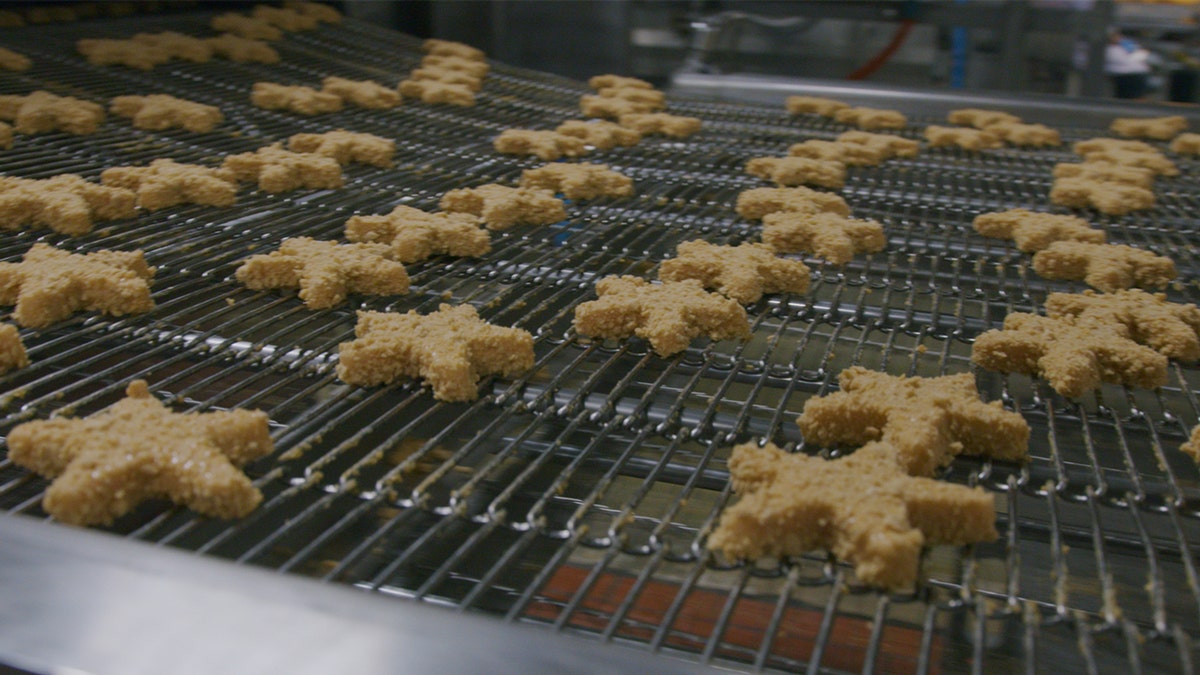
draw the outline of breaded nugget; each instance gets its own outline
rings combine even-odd
[[[447,56],[430,54],[423,57],[420,63],[421,67],[454,70],[466,73],[478,78],[484,78],[490,70],[490,65],[486,62],[454,56]]]
[[[1053,172],[1054,178],[1082,178],[1094,181],[1130,185],[1147,189],[1152,189],[1155,175],[1151,170],[1134,166],[1128,166],[1103,162],[1083,162],[1081,163],[1060,163],[1055,165]]]
[[[250,99],[253,105],[269,110],[286,110],[306,115],[313,115],[340,111],[343,107],[343,99],[337,95],[304,86],[293,86],[267,82],[255,82],[253,87]]]
[[[633,183],[629,177],[600,164],[552,163],[537,168],[524,170],[520,182],[521,187],[546,189],[554,193],[562,193],[567,199],[580,200],[594,199],[602,197],[625,197],[633,195]]]
[[[655,110],[655,106],[619,98],[611,98],[594,95],[585,95],[580,98],[580,111],[584,116],[592,118],[601,118],[617,120],[623,116],[638,113],[650,113]]]
[[[381,243],[391,246],[394,258],[403,263],[420,262],[432,256],[441,254],[459,257],[479,257],[491,251],[489,231],[480,228],[476,218],[468,214],[452,213],[430,213],[401,204],[386,215],[353,216],[346,222],[344,235],[350,242]]]
[[[33,62],[27,57],[21,54],[6,48],[0,47],[0,70],[13,71],[24,71],[29,69]]]
[[[1059,394],[1076,399],[1105,382],[1145,388],[1155,388],[1167,383],[1167,357],[1130,339],[1125,328],[1114,324],[1090,323],[1078,324],[1070,317],[1049,318],[1033,314],[1016,312],[1006,315],[1002,330],[988,331],[976,338],[972,351],[972,361],[986,369],[1001,372],[1013,372],[1044,378]]]
[[[9,124],[4,122],[0,122],[0,148],[7,149],[12,148],[14,133],[13,127]]]
[[[1053,242],[1063,240],[1081,241],[1095,243],[1106,243],[1106,232],[1091,228],[1087,221],[1075,216],[1035,212],[1024,209],[1012,209],[1008,211],[979,214],[973,221],[973,228],[983,236],[1013,240],[1020,251],[1032,253],[1045,249]]]
[[[30,362],[26,350],[16,326],[7,324],[0,324],[0,374],[6,373],[12,370],[28,366]]]
[[[451,56],[470,60],[481,61],[487,59],[484,51],[461,42],[429,38],[422,43],[422,51],[428,54],[440,56]]]
[[[280,57],[278,52],[264,41],[242,37],[234,34],[227,33],[216,37],[207,38],[207,42],[213,51],[214,55],[235,62],[244,63],[249,62],[269,64],[280,63]]]
[[[385,168],[392,166],[395,152],[395,141],[368,133],[351,132],[340,129],[322,134],[301,133],[291,136],[288,141],[288,148],[293,152],[310,153],[332,158],[342,165],[352,162],[356,162]]]
[[[905,158],[914,157],[919,154],[920,146],[919,142],[891,134],[878,134],[865,131],[854,130],[841,133],[836,140],[840,143],[851,143],[863,145],[881,151],[885,160],[898,157]]]
[[[1168,176],[1177,176],[1180,172],[1177,166],[1169,158],[1158,152],[1148,153],[1115,149],[1114,150],[1086,152],[1083,157],[1085,163],[1106,163],[1130,167],[1138,167],[1150,170],[1157,175]]]
[[[1188,441],[1181,445],[1180,450],[1191,457],[1196,463],[1200,464],[1200,425],[1193,428]]]
[[[703,335],[715,340],[747,339],[750,335],[749,320],[743,307],[734,300],[704,290],[701,282],[693,279],[652,284],[641,278],[630,276],[608,276],[596,283],[597,300],[582,303],[575,309],[574,328],[580,335],[604,339],[620,339],[635,335],[648,340],[656,353],[663,357],[669,357],[687,348],[693,338]]]
[[[170,159],[162,158],[153,161],[146,167],[127,166],[109,167],[101,173],[101,182],[107,186],[132,190],[136,192],[139,206],[152,211],[181,204],[196,204],[216,206],[232,206],[236,199],[237,185],[235,173],[227,169],[206,167],[198,165],[177,163]]]
[[[746,173],[763,179],[772,181],[781,186],[813,185],[835,189],[841,189],[845,183],[846,166],[840,162],[789,156],[790,157],[761,157],[751,159],[745,166]]]
[[[677,257],[662,261],[658,275],[663,282],[691,279],[699,280],[705,289],[714,290],[742,304],[756,303],[764,293],[787,293],[802,294],[808,291],[810,270],[802,262],[779,257],[769,245],[758,243],[744,243],[737,246],[717,246],[702,240],[693,240],[680,243],[677,248]]]
[[[1074,241],[1057,241],[1033,256],[1033,268],[1040,276],[1051,279],[1082,280],[1093,287],[1106,292],[1112,292],[1133,287],[1149,288],[1166,286],[1177,274],[1175,264],[1170,258],[1156,255],[1152,252],[1123,245],[1090,243]]]
[[[1196,133],[1181,133],[1173,139],[1169,146],[1170,150],[1178,154],[1200,155],[1200,134]]]
[[[341,97],[343,100],[359,107],[370,109],[387,109],[397,107],[401,102],[401,97],[399,92],[393,89],[368,80],[362,81],[351,80],[339,77],[329,76],[322,79],[322,91]]]
[[[171,128],[182,128],[193,132],[204,133],[212,131],[217,125],[224,121],[224,116],[219,108],[162,94],[154,94],[145,96],[119,96],[112,99],[109,108],[113,114],[132,119],[133,126],[141,129],[156,130],[163,130]]]
[[[798,423],[806,443],[821,446],[862,445],[877,440],[892,449],[894,460],[909,475],[931,476],[960,454],[1021,463],[1028,459],[1029,427],[1020,414],[1007,410],[998,402],[986,403],[980,400],[973,375],[967,373],[929,378],[894,376],[856,366],[842,370],[838,377],[840,391],[807,401]]]
[[[43,243],[36,243],[25,253],[21,263],[0,262],[0,305],[16,305],[11,316],[20,326],[31,328],[45,328],[67,318],[76,311],[94,311],[113,316],[144,313],[154,309],[148,283],[154,275],[155,268],[147,266],[141,250],[129,252],[100,250],[82,255],[73,254]]]
[[[385,244],[365,243],[340,244],[336,242],[316,240],[308,237],[285,238],[276,252],[250,256],[237,269],[235,275],[238,281],[253,290],[298,288],[300,298],[309,309],[326,309],[342,303],[350,292],[371,295],[400,295],[408,292],[411,281],[402,264],[392,259],[391,247]]]
[[[282,31],[265,21],[233,12],[229,12],[214,17],[210,22],[210,27],[217,32],[231,33],[242,38],[257,40],[273,41],[282,39],[283,35]]]
[[[1104,152],[1116,150],[1126,152],[1154,154],[1159,154],[1158,149],[1154,146],[1141,141],[1110,138],[1104,137],[1097,137],[1075,142],[1072,147],[1073,152],[1082,156],[1094,152]]]
[[[1049,196],[1053,204],[1074,208],[1094,208],[1103,213],[1113,215],[1123,215],[1132,211],[1152,208],[1157,201],[1152,190],[1136,186],[1081,177],[1066,177],[1054,179]]]
[[[479,380],[487,376],[513,377],[532,368],[534,364],[533,340],[530,333],[521,329],[494,326],[481,320],[474,306],[441,304],[436,312],[422,316],[414,310],[404,314],[360,311],[355,329],[356,340],[339,344],[338,377],[349,384],[361,386],[388,384],[403,378],[422,378],[430,385],[435,399],[451,402],[476,400]]]
[[[136,379],[126,388],[126,397],[103,411],[79,420],[66,417],[28,422],[15,427],[6,437],[11,461],[53,480],[42,501],[43,509],[57,520],[76,525],[108,525],[147,499],[163,497],[209,517],[235,518],[247,515],[260,503],[263,496],[239,467],[274,451],[267,415],[261,411],[238,410],[180,414],[172,412],[151,396],[145,381]]]
[[[761,449],[753,442],[736,446],[729,461],[731,480],[740,500],[725,508],[715,530],[707,537],[706,546],[731,558],[794,557],[815,549],[827,549],[839,558],[854,565],[857,578],[867,584],[895,590],[911,588],[917,579],[921,549],[924,545],[965,544],[996,540],[994,497],[986,491],[905,474],[889,458],[889,448],[883,443],[870,443],[853,454],[832,460],[787,453],[770,443]]]
[[[286,8],[273,7],[259,4],[254,7],[251,14],[252,18],[260,20],[284,31],[291,32],[306,31],[316,29],[320,23],[316,16],[305,14]]]
[[[804,157],[812,159],[839,162],[848,166],[875,166],[885,161],[885,153],[880,147],[854,143],[811,139],[790,146],[788,150],[789,156]]]
[[[758,220],[769,214],[779,212],[791,212],[814,213],[829,212],[844,216],[850,216],[849,206],[841,196],[804,187],[785,187],[781,188],[756,188],[739,193],[736,204],[736,212],[745,219]]]
[[[547,225],[565,220],[567,216],[563,202],[555,197],[549,190],[507,187],[496,184],[486,184],[478,187],[452,190],[444,194],[440,201],[440,209],[453,213],[465,213],[476,216],[490,230],[503,230],[518,225]]]
[[[130,218],[135,215],[136,195],[128,189],[104,186],[89,182],[75,174],[62,174],[45,180],[34,180],[11,177],[0,177],[0,228],[46,227],[65,235],[81,235],[90,232],[96,221]]]
[[[157,33],[139,33],[130,38],[131,42],[144,44],[163,49],[170,57],[197,63],[203,63],[209,61],[213,55],[212,48],[206,40],[171,31],[165,31]]]
[[[1200,309],[1196,305],[1168,302],[1164,294],[1151,294],[1136,288],[1101,294],[1088,290],[1078,294],[1064,293],[1050,293],[1045,302],[1046,316],[1053,318],[1070,316],[1077,325],[1104,324],[1124,327],[1128,337],[1136,342],[1150,347],[1169,358],[1190,362],[1200,359]]]
[[[104,39],[86,38],[76,41],[76,49],[79,54],[83,55],[90,64],[102,66],[109,65],[120,65],[142,70],[149,70],[158,65],[169,62],[173,56],[163,47],[121,39]]]
[[[58,96],[46,91],[38,90],[25,96],[11,95],[0,95],[0,119],[14,122],[14,128],[18,133],[31,134],[59,131],[80,135],[94,133],[105,119],[104,106],[72,97]]]
[[[475,106],[475,94],[469,86],[461,84],[454,84],[437,80],[421,80],[407,79],[399,83],[398,90],[405,97],[418,99],[427,104],[445,104],[466,107]]]
[[[422,67],[415,69],[408,74],[407,80],[416,81],[433,81],[453,85],[460,85],[475,93],[482,89],[482,78],[463,71],[430,66],[432,67]]]
[[[1000,138],[988,130],[984,130],[961,127],[948,127],[933,125],[928,125],[924,133],[930,147],[957,147],[970,151],[977,151],[1000,148],[1003,144]]]
[[[835,113],[834,118],[837,122],[856,126],[864,130],[895,129],[904,129],[907,125],[907,118],[896,110],[886,110],[863,107],[855,107],[840,110]]]
[[[857,254],[879,252],[887,243],[881,224],[875,221],[854,219],[835,213],[828,212],[810,213],[792,211],[771,213],[763,216],[762,240],[780,252],[789,253],[806,252],[824,258],[834,265],[846,264]]]
[[[998,124],[1014,124],[1023,122],[1020,117],[1002,111],[974,108],[950,110],[946,120],[951,124],[969,126],[978,129],[985,129]]]
[[[585,143],[594,147],[598,150],[605,151],[610,150],[618,146],[631,147],[640,142],[641,134],[635,130],[627,128],[615,123],[601,120],[567,120],[558,126],[555,131],[561,134],[582,139]]]
[[[320,2],[312,2],[304,0],[285,0],[283,7],[304,15],[316,18],[319,22],[333,24],[338,24],[342,22],[342,14],[335,8],[327,4]]]
[[[1027,147],[1052,147],[1062,145],[1061,136],[1058,131],[1042,124],[1004,123],[998,123],[987,126],[987,131],[996,135],[1005,142],[1011,145]]]
[[[283,192],[302,188],[315,189],[329,189],[343,187],[343,178],[340,165],[335,159],[314,154],[289,152],[279,144],[259,148],[256,152],[226,156],[222,167],[232,170],[240,182],[256,181],[259,188],[267,192]]]
[[[697,133],[704,123],[698,118],[674,115],[666,113],[645,113],[635,112],[618,115],[618,123],[622,126],[633,129],[643,135],[662,135],[674,138],[684,138]]]
[[[565,157],[578,157],[587,153],[585,143],[580,139],[553,131],[522,129],[506,129],[494,139],[493,146],[496,151],[504,154],[531,155],[546,161],[552,161]]]
[[[850,105],[841,101],[827,98],[807,96],[793,95],[785,98],[785,107],[791,115],[808,114],[815,114],[832,118],[839,110],[848,109]]]
[[[1169,140],[1187,129],[1188,123],[1185,117],[1176,115],[1152,118],[1117,118],[1110,124],[1110,130],[1124,137],[1145,138],[1157,140]]]
[[[646,112],[654,112],[666,108],[665,94],[661,91],[637,88],[607,87],[598,90],[598,95],[605,98],[616,98],[636,103],[646,107]]]
[[[597,90],[604,88],[612,88],[616,87],[623,88],[655,89],[652,84],[641,79],[610,74],[604,74],[591,77],[587,83],[592,89]]]

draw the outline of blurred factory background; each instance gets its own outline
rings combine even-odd
[[[581,79],[600,72],[627,73],[668,87],[682,75],[716,78],[740,75],[848,80],[894,85],[1093,96],[1114,96],[1113,77],[1105,70],[1106,50],[1117,32],[1128,51],[1144,48],[1148,56],[1148,99],[1194,102],[1200,97],[1196,75],[1200,70],[1200,42],[1197,38],[1197,6],[1190,3],[1115,2],[1104,0],[802,0],[763,2],[748,0],[464,0],[448,2],[352,0],[343,4],[348,14],[415,34],[463,41],[484,48],[493,59]]]

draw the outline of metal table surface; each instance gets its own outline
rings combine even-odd
[[[583,84],[495,63],[475,108],[463,109],[407,103],[396,109],[304,117],[252,108],[247,93],[255,80],[315,85],[325,74],[395,83],[420,60],[417,40],[357,22],[287,36],[279,65],[174,62],[147,72],[87,66],[73,51],[74,39],[160,29],[205,34],[205,15],[177,15],[0,30],[0,43],[32,56],[36,66],[25,73],[0,73],[0,93],[45,89],[102,102],[117,94],[164,92],[222,107],[228,121],[213,134],[140,131],[111,118],[95,136],[23,135],[0,158],[3,173],[39,178],[70,170],[94,179],[104,167],[161,157],[204,164],[302,132],[347,128],[397,139],[397,163],[391,170],[350,165],[345,189],[271,195],[244,188],[232,209],[188,206],[141,214],[74,239],[39,231],[4,233],[0,260],[18,260],[34,241],[51,241],[75,251],[142,248],[157,271],[151,314],[115,319],[82,314],[47,330],[21,330],[34,364],[0,378],[0,431],[59,412],[92,413],[118,399],[129,379],[142,378],[178,411],[253,407],[268,412],[278,452],[246,468],[266,497],[257,512],[234,523],[206,519],[162,503],[147,503],[105,530],[101,566],[152,555],[158,572],[180,582],[192,569],[176,555],[160,557],[142,542],[205,557],[205,574],[229,574],[235,588],[252,588],[264,568],[285,576],[288,589],[346,586],[392,602],[407,616],[415,601],[638,648],[645,652],[741,670],[986,672],[1191,670],[1200,620],[1195,558],[1200,539],[1200,474],[1178,447],[1200,416],[1195,365],[1172,363],[1169,385],[1154,391],[1107,386],[1077,401],[1062,399],[1040,381],[971,369],[971,340],[1012,311],[1037,311],[1048,292],[1083,286],[1040,279],[1010,243],[978,237],[969,225],[977,213],[1014,207],[1047,208],[1051,167],[1074,157],[1069,150],[925,151],[916,158],[851,170],[843,193],[856,215],[884,223],[888,248],[837,268],[812,258],[813,289],[805,296],[771,296],[749,307],[754,336],[745,343],[696,341],[683,355],[660,359],[642,341],[588,342],[570,329],[573,311],[609,273],[651,276],[682,240],[734,243],[755,239],[759,227],[735,215],[736,194],[761,183],[741,171],[749,157],[782,154],[796,140],[833,137],[845,128],[821,118],[791,118],[778,106],[671,99],[671,111],[704,118],[705,130],[688,140],[648,139],[636,147],[589,155],[635,178],[637,196],[570,204],[564,223],[493,234],[493,252],[479,259],[435,259],[409,267],[414,289],[406,296],[356,299],[330,311],[310,312],[291,294],[248,291],[232,278],[239,261],[292,235],[338,238],[349,215],[383,213],[401,203],[432,210],[447,189],[514,180],[538,161],[495,154],[490,140],[505,127],[550,128],[576,115]],[[749,565],[715,559],[702,544],[731,495],[725,463],[732,443],[762,437],[808,453],[794,421],[807,399],[833,391],[838,372],[851,364],[916,376],[975,371],[982,395],[1023,413],[1033,429],[1030,464],[1018,466],[961,458],[944,478],[995,492],[1000,541],[971,547],[934,547],[925,554],[917,591],[886,595],[856,583],[851,569],[819,554]],[[355,309],[430,311],[447,298],[475,305],[485,319],[533,333],[537,365],[526,376],[485,380],[478,402],[447,405],[413,382],[367,389],[344,386],[333,373],[337,344],[352,336]],[[0,599],[34,597],[10,564],[38,571],[46,601],[81,568],[52,563],[54,550],[87,550],[97,538],[47,521],[39,505],[47,482],[0,458],[1,559]],[[1111,240],[1170,254],[1182,273],[1168,293],[1174,301],[1199,301],[1196,220],[1200,162],[1180,157],[1184,176],[1157,182],[1158,207],[1123,217],[1090,216]],[[1117,107],[1057,100],[1053,114],[1027,100],[996,98],[991,103],[1059,127],[1068,142],[1100,134]],[[845,96],[890,104],[914,115],[909,138],[968,98],[864,87]],[[167,668],[168,652],[145,650],[131,636],[119,646]],[[40,626],[80,631],[60,603]],[[246,656],[255,665],[289,657],[265,647]],[[136,593],[122,600],[133,616],[154,602]],[[170,633],[182,653],[206,636]],[[0,659],[25,646],[0,643]],[[0,603],[4,622],[22,621]],[[467,645],[466,629],[446,639]]]

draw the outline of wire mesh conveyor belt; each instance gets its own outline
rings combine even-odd
[[[777,108],[671,101],[672,111],[704,118],[705,130],[685,142],[660,139],[590,156],[635,178],[638,194],[632,199],[569,204],[567,222],[494,234],[494,251],[480,259],[435,259],[409,267],[414,287],[407,296],[359,299],[330,311],[309,311],[292,295],[246,290],[232,279],[239,260],[293,235],[338,239],[349,215],[385,213],[401,203],[432,210],[448,189],[514,179],[539,162],[493,153],[490,140],[504,127],[547,128],[573,116],[582,84],[496,64],[474,109],[408,103],[397,109],[302,117],[252,108],[247,93],[256,80],[312,85],[328,74],[395,84],[419,59],[416,40],[355,22],[287,36],[279,65],[174,62],[147,72],[87,66],[73,51],[75,38],[168,29],[206,35],[205,16],[181,15],[5,31],[0,39],[36,62],[28,72],[0,74],[3,94],[43,89],[102,102],[117,94],[162,92],[222,107],[228,121],[213,134],[139,131],[112,117],[95,136],[23,135],[0,159],[4,174],[35,178],[74,171],[94,180],[106,166],[144,163],[158,157],[207,164],[301,132],[353,129],[397,139],[397,163],[391,170],[350,165],[345,189],[272,195],[244,189],[235,208],[179,207],[140,215],[71,240],[44,231],[4,233],[0,260],[15,261],[36,241],[57,242],[75,251],[141,248],[157,270],[154,313],[120,320],[82,314],[49,330],[22,331],[33,365],[0,378],[0,431],[59,412],[90,414],[119,399],[128,380],[142,377],[177,409],[257,408],[269,413],[277,454],[247,467],[265,501],[252,515],[232,523],[205,519],[161,503],[147,504],[109,528],[113,534],[260,567],[621,642],[741,669],[860,671],[1190,670],[1200,629],[1196,558],[1200,540],[1198,467],[1177,448],[1200,417],[1200,369],[1172,362],[1169,384],[1156,391],[1107,386],[1075,402],[1026,377],[977,372],[982,395],[1023,413],[1032,428],[1032,462],[1020,467],[960,458],[946,479],[995,492],[1001,538],[995,543],[928,550],[916,594],[884,595],[853,583],[851,569],[816,554],[781,565],[728,565],[707,555],[702,540],[731,496],[725,462],[732,442],[767,437],[794,449],[801,441],[795,421],[807,399],[830,392],[847,365],[925,376],[970,371],[971,341],[1012,311],[1037,311],[1051,290],[1083,290],[1081,284],[1044,281],[1012,245],[973,234],[970,220],[981,211],[1046,206],[1052,165],[1072,158],[1068,150],[929,151],[876,168],[852,169],[844,193],[856,216],[880,219],[887,231],[887,249],[835,268],[812,258],[814,288],[805,296],[770,296],[750,308],[754,336],[747,343],[697,341],[678,358],[659,359],[641,340],[600,343],[578,339],[570,328],[574,309],[605,274],[653,275],[657,264],[688,238],[738,244],[758,231],[732,211],[737,192],[762,184],[741,171],[748,157],[776,154],[805,137],[831,138],[843,128],[824,120],[791,118]],[[490,322],[527,329],[535,336],[536,368],[515,380],[487,380],[476,403],[444,404],[413,383],[377,388],[344,387],[333,372],[337,344],[352,337],[355,309],[428,312],[447,300],[475,305]],[[1158,182],[1159,207],[1124,217],[1094,217],[1113,240],[1171,255],[1182,275],[1168,293],[1175,301],[1200,302],[1195,215],[1200,209],[1200,164],[1181,158],[1183,176]],[[12,464],[0,450],[0,510],[40,518],[45,481]],[[1080,127],[1062,129],[1067,142],[1101,133],[1101,122],[1080,115]]]

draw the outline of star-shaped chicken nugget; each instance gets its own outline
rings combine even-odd
[[[343,109],[344,100],[338,95],[304,86],[285,85],[271,82],[257,82],[253,84],[250,100],[253,105],[268,110],[284,110],[309,115],[336,112]]]
[[[376,242],[390,245],[396,260],[405,263],[419,262],[437,254],[470,257],[486,255],[491,249],[489,232],[480,228],[474,217],[464,214],[430,213],[400,204],[387,215],[352,216],[346,223],[345,237],[352,242]]]
[[[811,253],[829,260],[832,264],[841,265],[850,261],[855,254],[879,252],[887,243],[881,224],[875,221],[854,219],[830,212],[811,213],[795,212],[778,212],[763,216],[762,240],[781,252],[789,253],[804,252]]]
[[[1014,372],[1045,378],[1055,390],[1065,396],[1076,398],[1106,382],[1150,389],[1167,383],[1167,357],[1130,339],[1127,328],[1122,325],[1096,322],[1078,323],[1071,317],[1050,318],[1028,313],[1010,313],[1005,318],[1002,330],[993,330],[980,335],[973,345],[972,360],[985,369],[1001,372]]]
[[[1135,186],[1146,189],[1152,189],[1155,175],[1151,170],[1134,166],[1128,166],[1103,162],[1082,162],[1080,163],[1061,163],[1054,166],[1053,173],[1054,178],[1083,178],[1095,181]]]
[[[970,151],[978,151],[1002,147],[1003,143],[999,136],[985,129],[976,129],[960,127],[948,127],[936,125],[928,125],[924,133],[930,147],[950,147],[955,146]]]
[[[926,544],[964,544],[994,540],[998,536],[994,524],[994,498],[986,491],[905,474],[892,459],[892,450],[879,441],[865,446],[851,455],[832,460],[785,452],[770,443],[760,449],[754,442],[736,446],[729,461],[730,475],[740,501],[725,509],[716,528],[708,537],[706,546],[733,558],[748,558],[796,556],[815,549],[825,549],[854,566],[859,581],[893,590],[911,587],[917,578],[920,549]]]
[[[393,260],[390,245],[362,243],[346,244],[300,237],[285,239],[275,253],[251,256],[236,270],[236,278],[250,289],[300,288],[299,296],[310,309],[324,309],[340,304],[350,292],[377,295],[403,294],[409,291],[410,280],[402,264]]]
[[[1110,130],[1124,137],[1148,138],[1158,140],[1169,140],[1188,128],[1188,121],[1184,116],[1175,115],[1153,118],[1115,118],[1110,126]]]
[[[1107,240],[1105,232],[1091,228],[1087,221],[1075,216],[1035,212],[1024,209],[1012,209],[1007,211],[979,214],[973,221],[973,228],[982,235],[993,238],[1012,239],[1022,252],[1033,253],[1046,248],[1055,241],[1067,240],[1103,243]]]
[[[95,221],[128,218],[135,216],[137,199],[133,191],[121,187],[105,186],[92,183],[75,174],[63,174],[47,179],[37,180],[12,177],[0,177],[0,229],[17,229],[27,226],[47,227],[62,234],[81,235],[91,231]]]
[[[576,331],[582,335],[607,339],[620,339],[634,335],[648,340],[655,352],[664,358],[683,351],[694,337],[704,335],[714,340],[745,339],[750,335],[749,322],[744,308],[735,301],[704,290],[700,282],[692,279],[654,284],[634,276],[609,276],[596,283],[597,300],[583,303],[576,308],[574,323]]]
[[[149,166],[141,167],[129,166],[111,167],[102,171],[101,180],[105,186],[129,189],[136,192],[140,206],[150,211],[187,203],[216,206],[232,206],[236,200],[237,184],[235,173],[225,168],[211,168],[198,165],[177,163],[172,160],[163,158],[152,161]]]
[[[320,134],[302,133],[291,136],[288,142],[289,150],[302,153],[311,153],[331,158],[343,165],[354,162],[385,168],[392,166],[395,152],[395,141],[372,134],[346,131],[341,129]]]
[[[587,153],[586,144],[582,139],[553,131],[524,129],[506,129],[497,136],[493,143],[494,150],[501,153],[519,155],[531,155],[547,161],[552,161],[565,157],[578,157]]]
[[[790,146],[788,150],[789,156],[839,162],[848,166],[877,166],[886,159],[886,152],[881,148],[874,146],[857,143],[845,143],[838,141],[830,141],[815,139],[811,139]]]
[[[641,139],[641,134],[634,130],[623,127],[616,123],[600,120],[566,120],[554,130],[560,134],[578,138],[599,150],[604,151],[610,150],[618,146],[627,147],[637,145]]]
[[[602,197],[625,197],[633,194],[633,184],[630,178],[601,164],[588,164],[556,162],[532,169],[522,171],[521,187],[546,189],[556,193],[560,193],[569,199],[579,200],[594,199]]]
[[[423,378],[431,386],[435,399],[451,402],[475,400],[478,396],[478,383],[481,377],[492,375],[511,377],[532,368],[534,361],[532,334],[520,329],[494,326],[482,321],[473,306],[441,304],[437,312],[423,316],[414,310],[406,314],[360,311],[355,331],[356,339],[339,345],[338,377],[349,384],[363,386],[387,384],[402,378]]]
[[[800,186],[775,188],[755,188],[739,193],[736,204],[736,212],[745,219],[758,220],[771,213],[784,212],[793,212],[812,213],[829,212],[844,216],[850,216],[850,208],[842,197],[833,193],[823,192]]]
[[[1156,202],[1156,197],[1150,189],[1122,183],[1079,177],[1065,177],[1054,179],[1049,196],[1053,204],[1080,209],[1089,207],[1110,215],[1123,215],[1133,211],[1152,208]]]
[[[920,149],[920,142],[891,134],[882,134],[856,130],[851,130],[840,134],[836,140],[840,143],[848,143],[864,145],[883,153],[883,159],[908,158],[918,156]]]
[[[717,246],[702,240],[694,240],[678,244],[676,258],[663,261],[659,271],[659,278],[664,281],[698,280],[708,289],[714,290],[743,304],[750,304],[758,301],[764,293],[803,293],[808,290],[810,270],[802,262],[779,257],[769,245],[757,243],[744,243],[738,246]]]
[[[115,96],[110,103],[110,110],[113,114],[130,119],[136,128],[152,130],[163,130],[171,128],[182,128],[191,132],[203,133],[211,131],[225,119],[219,108],[162,94],[154,94],[146,96]]]
[[[842,162],[805,157],[789,156],[787,157],[762,157],[752,158],[745,166],[746,173],[763,179],[772,181],[781,186],[813,185],[835,189],[840,189],[845,185],[846,167]]]
[[[342,187],[344,182],[341,166],[336,159],[315,154],[292,152],[282,148],[280,143],[260,148],[256,152],[230,155],[224,159],[223,167],[232,170],[239,181],[255,181],[262,190],[273,193],[289,191],[302,188],[315,189],[329,189]]]
[[[530,188],[516,188],[493,184],[488,184],[477,187],[452,190],[444,194],[440,201],[440,208],[450,213],[464,213],[474,215],[491,230],[503,230],[518,225],[547,225],[565,220],[567,216],[563,202],[555,197],[549,190]]]
[[[0,95],[0,119],[13,122],[14,129],[19,133],[33,134],[57,131],[82,135],[94,133],[104,120],[105,114],[102,105],[68,96],[58,96],[46,91],[38,90],[25,96],[15,95]]]
[[[376,110],[393,108],[401,104],[401,95],[396,89],[384,86],[371,80],[354,80],[333,76],[329,76],[322,79],[322,91],[341,97],[344,101],[363,108]]]
[[[155,306],[150,294],[149,281],[154,275],[154,268],[147,266],[140,250],[129,252],[102,250],[82,255],[72,254],[42,243],[36,243],[28,250],[20,263],[0,263],[0,305],[16,305],[12,315],[19,325],[31,328],[44,328],[68,317],[78,310],[96,311],[115,316],[148,312]]]
[[[893,376],[859,367],[850,367],[839,374],[840,392],[807,401],[798,423],[807,443],[825,446],[844,444],[859,445],[877,440],[892,448],[896,463],[910,475],[930,476],[960,453],[1008,461],[1025,461],[1030,430],[1021,415],[1004,409],[998,402],[986,403],[980,400],[973,375],[965,374],[928,378]]]
[[[262,495],[240,469],[243,464],[273,452],[266,413],[244,410],[181,414],[172,412],[150,395],[145,381],[137,380],[129,384],[126,397],[106,410],[82,419],[57,419],[29,422],[17,426],[7,435],[9,458],[15,463],[53,480],[43,499],[43,508],[60,521],[78,525],[107,525],[147,499],[163,497],[208,516],[233,519],[248,514],[261,502]]]
[[[1187,361],[1200,360],[1200,309],[1196,305],[1167,302],[1165,294],[1153,294],[1137,289],[1129,289],[1106,294],[1099,294],[1089,290],[1080,294],[1062,293],[1050,293],[1045,301],[1046,315],[1050,317],[1074,317],[1077,325],[1105,324],[1123,326],[1129,337],[1140,344],[1146,345],[1171,358]]]
[[[1163,287],[1176,277],[1177,271],[1172,259],[1144,250],[1123,245],[1090,243],[1074,241],[1057,241],[1033,256],[1033,268],[1040,276],[1051,279],[1082,280],[1093,287],[1106,292],[1111,292],[1132,287]]]

